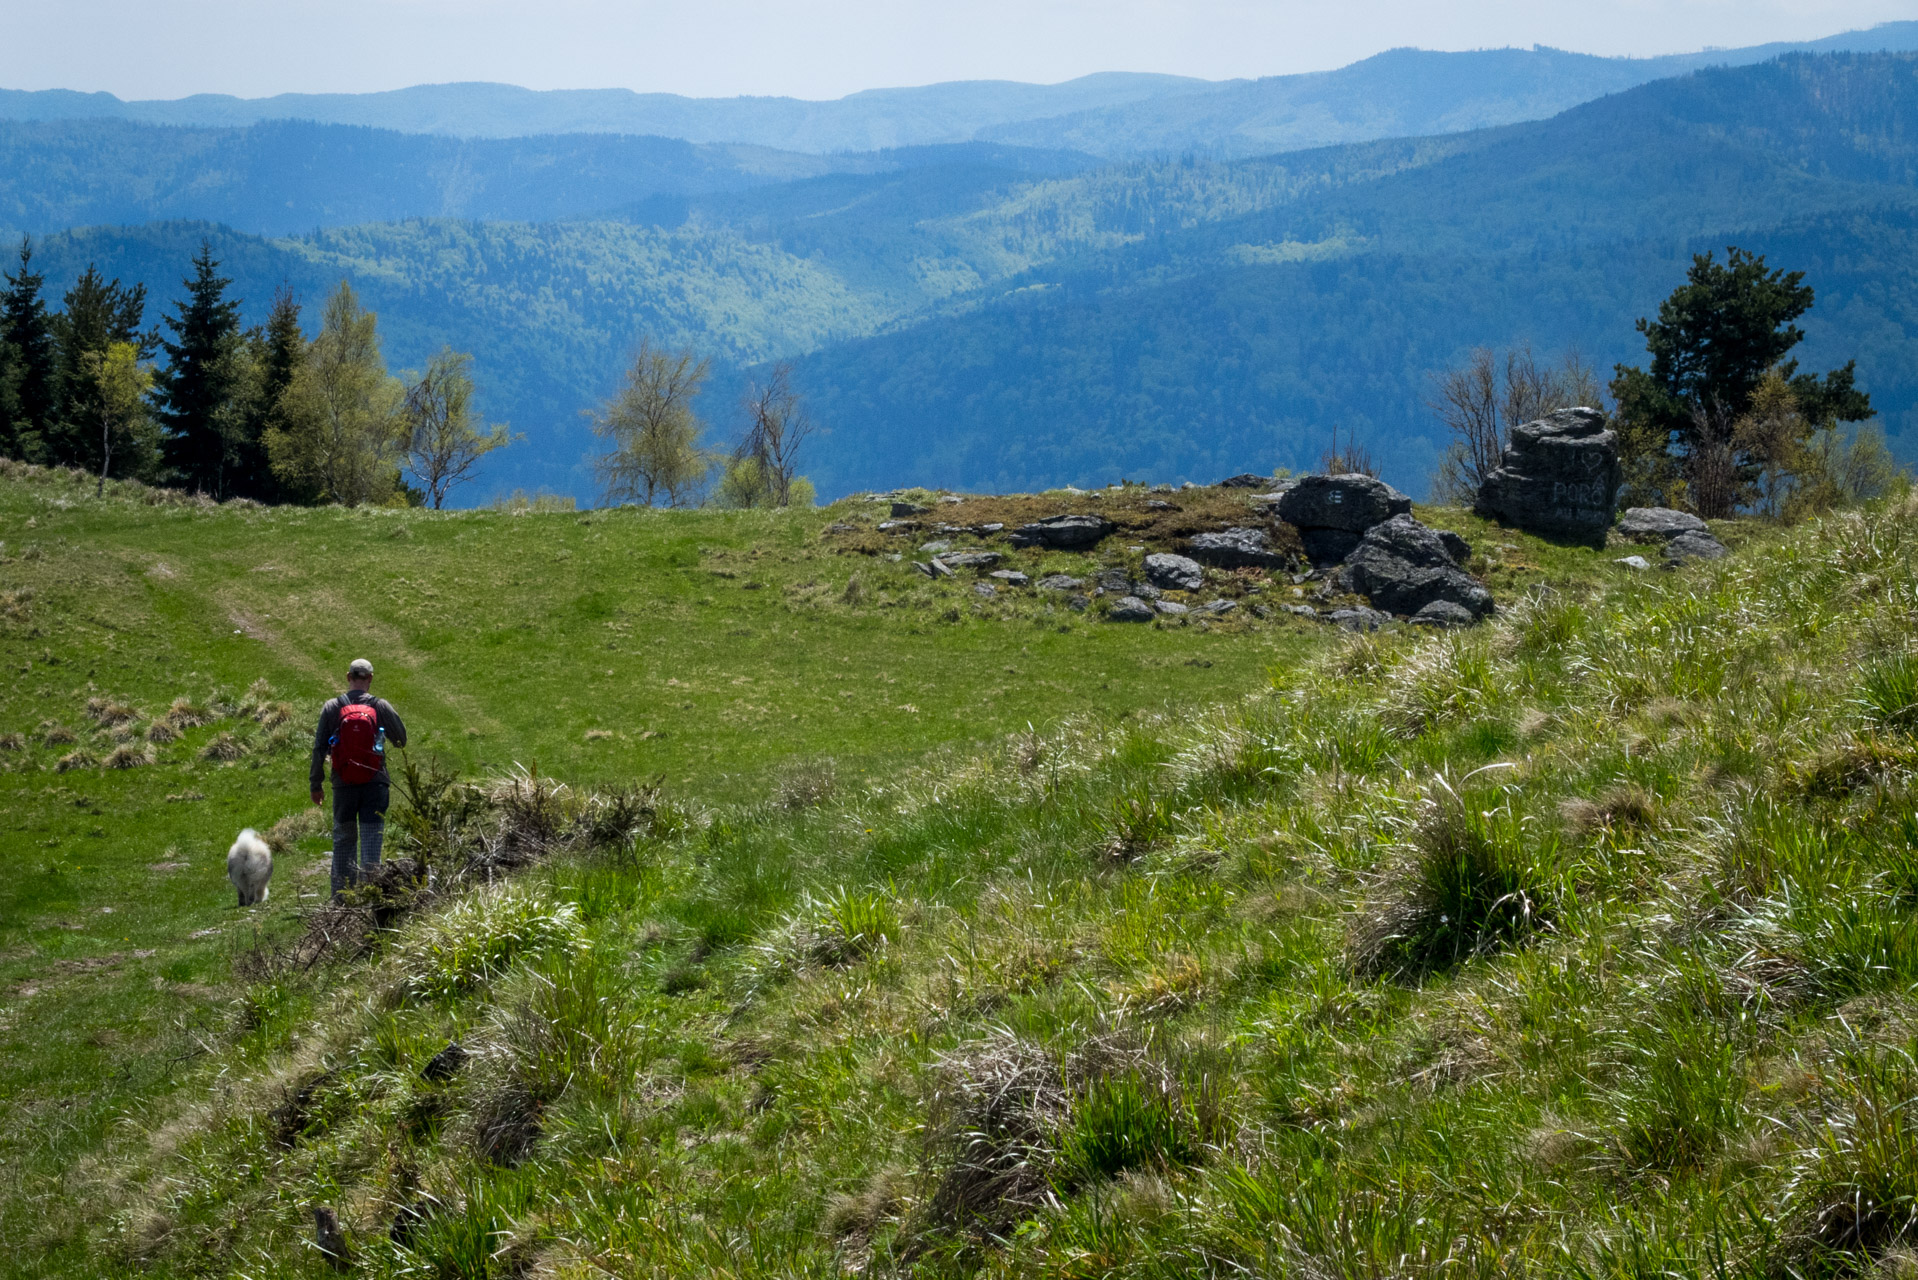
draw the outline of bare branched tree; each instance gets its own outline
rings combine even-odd
[[[595,433],[611,442],[611,447],[595,464],[607,501],[679,507],[698,503],[712,468],[712,458],[698,443],[705,427],[691,407],[709,373],[709,363],[686,348],[672,353],[642,338],[619,391],[596,413],[589,413]]]
[[[748,431],[735,451],[734,465],[749,463],[759,473],[769,506],[790,506],[799,450],[815,427],[791,381],[791,365],[782,362],[774,367],[765,383],[749,388],[744,403],[749,419]]]
[[[1576,352],[1569,353],[1557,367],[1540,364],[1528,344],[1508,350],[1502,359],[1490,348],[1474,348],[1462,366],[1434,376],[1437,396],[1429,405],[1452,433],[1453,441],[1440,462],[1433,486],[1435,502],[1469,502],[1500,462],[1512,427],[1534,420],[1562,408],[1598,404],[1602,393],[1596,375]]]
[[[472,412],[473,383],[469,370],[471,356],[444,348],[432,358],[424,374],[407,389],[401,412],[408,468],[419,483],[433,509],[441,509],[450,489],[471,479],[474,468],[485,455],[512,442],[506,425],[494,425],[490,430],[474,422]]]

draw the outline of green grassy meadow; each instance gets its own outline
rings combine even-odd
[[[837,512],[402,512],[208,507],[118,485],[96,502],[90,480],[26,469],[0,484],[0,650],[11,676],[0,695],[0,1111],[0,1178],[40,1177],[95,1145],[123,1107],[170,1087],[227,1015],[233,949],[252,934],[224,880],[224,852],[236,833],[303,813],[309,725],[355,655],[376,661],[376,686],[407,718],[412,755],[479,776],[521,768],[581,786],[663,778],[673,794],[696,806],[749,804],[781,789],[891,774],[933,752],[981,748],[1027,726],[1074,716],[1113,722],[1141,711],[1237,698],[1320,640],[1308,626],[1117,628],[1039,602],[978,604],[967,582],[934,584],[882,556],[837,553],[820,535]],[[311,906],[323,887],[324,838],[309,833],[277,870],[268,918]],[[178,699],[194,710],[173,742],[147,742]],[[1033,568],[1086,570],[1089,557],[1034,555]],[[215,738],[234,744],[235,760],[204,758]],[[144,764],[102,766],[123,744]],[[37,1200],[11,1198],[8,1227]],[[62,770],[77,751],[92,763]]]
[[[58,478],[13,479],[3,491],[10,730],[4,1051],[4,1274],[284,1277],[333,1274],[314,1242],[312,1206],[338,1214],[354,1274],[383,1277],[821,1276],[1812,1277],[1909,1274],[1918,1263],[1918,649],[1918,497],[1787,529],[1720,527],[1732,558],[1664,573],[1619,567],[1621,551],[1552,546],[1445,511],[1422,514],[1467,533],[1502,612],[1465,632],[1349,634],[1285,621],[1130,627],[921,578],[879,554],[857,508],[771,516],[300,514],[83,500]],[[216,866],[235,822],[271,823],[298,807],[299,722],[376,627],[382,689],[458,772],[399,808],[391,850],[434,871],[336,909],[301,899],[319,843],[295,829],[266,910],[236,911]],[[391,621],[311,622],[291,602],[339,598],[329,563],[344,551],[404,602]],[[153,746],[125,726],[202,719],[135,768],[58,767],[59,753]],[[1242,599],[1285,601],[1290,581],[1245,580]],[[200,758],[220,736],[246,749],[227,764]]]

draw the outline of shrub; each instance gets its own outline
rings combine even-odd
[[[502,885],[476,890],[424,922],[400,943],[398,954],[408,994],[421,999],[443,999],[495,978],[519,956],[578,946],[581,930],[577,908],[569,903],[554,904],[519,885]]]
[[[174,699],[164,719],[175,729],[184,729],[196,727],[210,723],[216,717],[205,708],[184,697]]]

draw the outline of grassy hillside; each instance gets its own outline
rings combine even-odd
[[[660,782],[691,812],[782,796],[794,804],[948,751],[970,752],[1036,723],[1123,723],[1142,712],[1236,698],[1322,639],[1310,626],[1225,619],[1203,625],[1131,628],[1101,624],[1027,590],[985,602],[969,582],[933,583],[880,550],[899,542],[871,530],[882,505],[819,513],[388,513],[203,506],[117,485],[99,502],[85,478],[21,468],[0,480],[0,647],[10,679],[0,697],[0,1237],[16,1240],[58,1220],[63,1189],[45,1186],[112,1132],[123,1109],[172,1089],[227,1025],[236,951],[252,937],[255,917],[234,912],[221,858],[240,827],[280,828],[288,841],[265,919],[272,929],[313,906],[317,816],[304,803],[309,722],[354,655],[370,656],[412,731],[411,759],[479,776],[524,770],[581,787]],[[1090,571],[1093,559],[1031,552],[1014,556],[1029,571]],[[7,1248],[11,1266],[32,1272],[36,1255]],[[854,525],[852,535],[822,533],[834,519]]]
[[[683,792],[574,786],[595,769],[505,772],[486,744],[467,749],[470,784],[424,794],[402,849],[436,868],[430,889],[397,884],[357,908],[294,914],[295,858],[270,907],[232,923],[243,994],[226,1012],[209,1006],[230,980],[211,947],[150,978],[148,1003],[203,1000],[197,1041],[176,1035],[180,1088],[154,1088],[126,1126],[57,1129],[55,1099],[13,1086],[12,1130],[88,1155],[16,1180],[6,1228],[31,1274],[320,1275],[308,1205],[336,1210],[361,1275],[1215,1275],[1895,1275],[1918,1236],[1913,1050],[1918,662],[1909,648],[1918,508],[1903,497],[1785,535],[1729,528],[1730,561],[1650,575],[1463,520],[1507,608],[1468,633],[1346,637],[1316,656],[1293,649],[1261,679],[1182,692],[1191,702],[1121,719],[1073,713],[934,758],[704,807]],[[220,562],[224,525],[250,522],[249,554],[387,533],[375,516],[269,532],[260,513],[115,508],[90,517],[141,537],[94,591],[103,623],[153,591],[151,544],[206,539],[200,565]],[[574,552],[615,524],[465,515],[429,524]],[[62,970],[64,1020],[33,1027],[42,1047],[84,1026],[84,995],[144,961],[122,954],[112,967]],[[10,949],[99,946],[97,918],[62,903]],[[79,519],[70,492],[14,487],[7,550],[24,520]],[[430,723],[447,676],[423,656],[394,670]],[[96,807],[176,762],[97,777]],[[1227,635],[1137,631],[1111,643],[1237,643]],[[189,775],[219,804],[248,764]],[[847,623],[789,602],[800,639]],[[1037,635],[1030,621],[978,619],[961,629]],[[453,1039],[472,1056],[421,1074]],[[103,816],[103,853],[135,825]],[[36,1006],[15,989],[9,1037]]]

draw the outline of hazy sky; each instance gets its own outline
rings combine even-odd
[[[495,80],[538,88],[619,87],[700,95],[781,94],[823,99],[865,88],[983,77],[1049,82],[1107,69],[1158,71],[1219,78],[1327,69],[1396,45],[1451,49],[1540,43],[1601,54],[1646,54],[1814,37],[1894,19],[1918,18],[1918,0],[1367,0],[944,0],[829,0],[783,4],[765,0],[203,0],[0,0],[0,87],[103,89],[131,99],[216,91],[257,97],[285,91],[362,91],[455,80]]]

